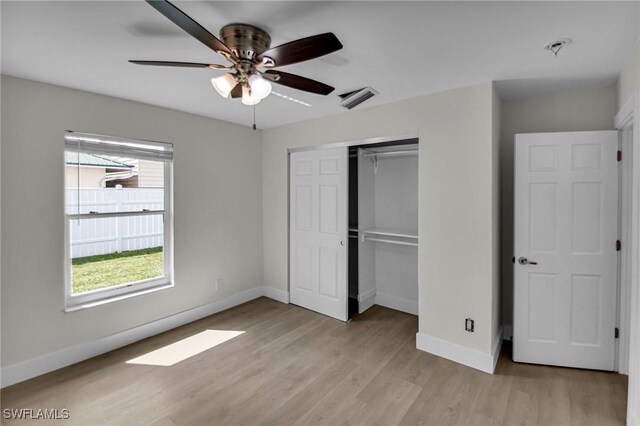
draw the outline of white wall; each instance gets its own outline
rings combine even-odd
[[[493,273],[492,244],[494,208],[492,201],[492,84],[487,83],[374,107],[358,109],[337,115],[263,131],[263,209],[264,285],[287,291],[287,148],[359,140],[375,137],[419,134],[420,143],[419,184],[419,329],[421,334],[483,354],[490,354],[493,335],[492,325]],[[476,333],[464,332],[464,320],[467,316],[476,319]]]
[[[502,107],[500,162],[501,184],[501,243],[502,287],[503,291],[502,307],[503,324],[511,326],[513,315],[513,266],[511,259],[519,254],[513,252],[513,181],[514,135],[520,133],[557,132],[572,131],[611,130],[616,109],[616,88],[613,86],[604,88],[576,90],[559,92],[552,95],[519,101],[503,102]]]
[[[375,227],[375,213],[376,197],[374,173],[374,166],[372,162],[359,154],[358,157],[358,229],[366,229]],[[375,264],[375,245],[369,242],[364,242],[358,237],[358,289],[359,311],[361,313],[372,306],[375,302],[376,283]]]
[[[399,156],[395,157],[379,157],[377,173],[373,176],[375,193],[375,226],[379,228],[388,228],[407,231],[418,231],[418,225],[418,156]]]
[[[635,48],[623,68],[617,83],[617,106],[619,110],[622,107],[634,93],[640,91],[640,39]]]
[[[2,368],[84,342],[95,340],[196,307],[262,284],[262,240],[261,135],[248,128],[189,114],[118,99],[10,77],[2,75],[2,131],[2,213],[1,274]],[[63,188],[64,183],[63,134],[65,129],[112,135],[171,142],[175,144],[174,180],[175,220],[175,288],[71,313],[64,313],[64,287]],[[217,277],[225,279],[225,289],[214,293],[214,284]],[[10,184],[19,175],[20,185]]]
[[[401,157],[381,157],[378,161],[378,171],[373,177],[375,183],[375,227],[400,231],[417,232],[418,228],[418,156],[403,156]],[[391,307],[402,308],[406,311],[416,313],[409,306],[417,309],[418,293],[418,253],[416,247],[379,243],[364,242],[373,245],[375,250],[375,279],[377,292],[376,299],[377,304],[387,304]]]
[[[492,182],[492,241],[491,251],[492,255],[492,307],[491,312],[493,337],[492,340],[492,347],[498,352],[501,347],[503,336],[501,332],[503,323],[502,318],[502,301],[501,254],[502,249],[500,219],[502,207],[500,194],[502,177],[500,163],[501,143],[500,145],[501,131],[502,109],[503,102],[494,87],[492,93],[492,156],[491,160]]]

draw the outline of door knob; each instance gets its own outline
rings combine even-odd
[[[522,265],[537,265],[537,262],[533,261],[529,261],[528,259],[524,257],[520,257],[518,260],[518,263]]]
[[[343,246],[345,245],[345,242],[344,241],[340,241],[340,245]]]

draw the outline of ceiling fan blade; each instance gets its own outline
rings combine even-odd
[[[202,63],[182,62],[160,61],[135,60],[134,60],[129,60],[129,62],[134,64],[141,65],[164,66],[182,67],[195,68],[209,68],[209,64]]]
[[[243,91],[242,84],[237,84],[232,90],[230,93],[230,97],[235,99],[236,98],[241,98],[243,94]]]
[[[269,80],[281,85],[300,90],[316,94],[327,95],[332,92],[334,88],[323,83],[304,77],[292,74],[274,70],[266,70],[263,75]]]
[[[164,0],[146,0],[149,4],[170,20],[189,34],[216,52],[223,52],[229,55],[233,55],[230,49],[221,41],[185,13],[168,1]]]
[[[257,62],[261,62],[263,57],[270,57],[275,63],[275,67],[284,66],[312,59],[340,50],[343,46],[333,33],[325,33],[297,40],[274,47],[258,55]]]

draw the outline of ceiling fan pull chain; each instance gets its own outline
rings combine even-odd
[[[256,105],[254,103],[253,108],[253,125],[252,127],[255,132],[257,130],[256,126],[255,113],[256,109]]]

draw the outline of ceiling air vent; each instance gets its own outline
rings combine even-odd
[[[338,96],[341,98],[340,105],[345,108],[350,110],[365,101],[378,94],[377,91],[370,87],[366,87],[361,89],[340,95]]]

